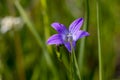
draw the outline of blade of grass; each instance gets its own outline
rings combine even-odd
[[[0,80],[2,80],[2,69],[3,71],[2,66],[3,68],[2,61],[2,57],[0,52]]]
[[[41,6],[42,11],[41,9],[41,11],[43,16],[43,20],[44,30],[45,37],[45,41],[47,41],[47,40],[50,35],[49,32],[50,34],[48,26],[49,24],[49,18],[47,12],[47,5],[46,0],[40,0]],[[56,73],[55,71],[54,76],[55,80],[58,80],[59,78],[57,71]],[[49,53],[52,53],[52,48],[47,46]]]
[[[99,80],[100,80],[104,79],[102,77],[102,63],[101,50],[101,46],[100,33],[100,23],[99,19],[100,21],[99,14],[99,0],[97,0],[96,5],[97,17],[96,15],[97,21],[97,30],[98,42],[98,51],[99,63]]]
[[[33,24],[32,23],[25,12],[22,7],[17,0],[16,2],[15,0],[15,5],[19,12],[24,21],[27,25],[27,26],[30,30],[36,39],[40,47],[43,47],[44,46],[44,42],[43,44],[42,40],[36,31]]]
[[[44,28],[45,38],[45,42],[47,40],[50,35],[50,32],[48,27],[49,23],[49,18],[47,13],[47,9],[46,0],[40,0],[41,6],[41,10],[43,17],[43,22]],[[49,52],[52,53],[52,48],[47,46]]]
[[[23,61],[24,63],[23,58],[23,53],[21,43],[21,39],[19,33],[20,32],[14,31],[14,39],[15,51],[16,55],[15,53],[16,57],[16,69],[19,80],[26,80],[25,69],[24,71],[24,66],[23,63],[24,65]],[[10,15],[11,15],[15,16],[16,14],[15,13],[15,9],[13,3],[14,5],[14,0],[9,1],[11,0],[6,0],[8,8]],[[16,26],[15,25],[15,27],[16,27]],[[1,80],[1,79],[0,78],[0,80]]]
[[[41,10],[43,17],[44,30],[45,34],[45,42],[46,40],[49,36],[49,32],[48,25],[49,22],[48,21],[47,8],[46,4],[46,0],[40,0],[41,5],[42,9],[41,7],[42,10]]]
[[[80,42],[79,57],[78,57],[78,61],[80,61],[78,62],[79,63],[79,68],[80,68],[81,74],[83,69],[83,62],[84,62],[84,50],[85,50],[85,41],[86,41],[86,37],[85,37],[81,39],[81,42]],[[83,30],[87,31],[88,30],[88,22],[89,22],[89,3],[88,3],[88,0],[85,0],[86,6],[85,6],[85,10],[86,12],[85,12],[85,22],[84,22]],[[81,75],[82,75],[82,74]],[[82,76],[81,76],[82,77]]]
[[[30,30],[37,41],[39,46],[42,48],[43,52],[43,54],[49,67],[51,68],[53,72],[57,73],[56,70],[56,68],[53,63],[49,54],[48,55],[48,51],[46,49],[46,45],[42,40],[41,38],[36,31],[32,23],[28,17],[27,16],[27,15],[20,4],[19,3],[18,1],[15,1],[15,5],[19,12],[24,21],[27,25],[27,26]]]
[[[23,53],[21,45],[21,41],[20,37],[19,32],[14,31],[14,41],[15,45],[16,57],[16,63],[17,71],[19,76],[19,80],[26,80],[24,68],[24,67],[23,63],[24,65],[23,60]]]
[[[76,72],[77,76],[78,76],[79,80],[81,80],[81,76],[79,68],[75,54],[74,48],[71,43],[71,46],[72,52],[70,56],[71,56],[71,76],[71,80],[75,80],[74,79],[72,75],[76,73],[74,73],[72,72],[75,72],[75,70],[76,67]],[[75,68],[74,67],[72,66],[75,66]],[[75,79],[76,80],[76,76]]]

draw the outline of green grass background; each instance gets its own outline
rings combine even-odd
[[[71,22],[77,18],[82,17],[84,18],[84,24],[82,28],[90,33],[90,36],[86,38],[81,39],[77,41],[76,50],[75,50],[79,66],[81,73],[82,80],[99,80],[99,69],[98,52],[97,23],[97,19],[96,0],[18,0],[0,0],[0,19],[1,19],[6,16],[21,16],[25,23],[24,27],[19,31],[15,31],[11,30],[4,34],[0,33],[0,79],[3,80],[69,80],[70,74],[69,70],[70,66],[70,59],[69,55],[70,55],[64,46],[59,47],[60,51],[58,53],[57,48],[55,45],[51,46],[46,45],[46,40],[52,35],[56,33],[58,33],[49,25],[54,22],[59,22],[64,24],[68,27]],[[116,68],[119,68],[120,58],[120,26],[119,28],[120,22],[120,0],[99,0],[99,9],[100,31],[101,48],[102,64],[102,68],[103,80],[112,80],[116,79],[119,80],[119,75],[120,77],[119,70]]]

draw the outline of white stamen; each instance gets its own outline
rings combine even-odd
[[[70,33],[66,35],[64,40],[68,42],[72,42],[73,41],[73,37],[71,33]]]

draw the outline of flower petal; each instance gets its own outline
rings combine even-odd
[[[79,18],[75,20],[70,24],[69,29],[69,31],[72,33],[74,33],[80,29],[83,23],[83,18]]]
[[[47,44],[51,45],[54,44],[62,44],[63,43],[61,37],[61,35],[59,34],[54,34],[54,35],[50,37],[47,41]]]
[[[81,30],[77,31],[74,35],[73,33],[73,40],[76,41],[80,38],[84,37],[85,36],[89,36],[89,33],[85,31]]]
[[[65,42],[64,44],[68,51],[71,52],[71,47],[70,42]],[[74,40],[72,43],[72,45],[75,49],[75,45],[76,45]]]
[[[68,33],[68,31],[64,25],[57,22],[52,23],[51,25],[57,32],[61,34],[61,33],[64,34]]]

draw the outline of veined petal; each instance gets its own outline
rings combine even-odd
[[[67,34],[68,32],[68,31],[64,25],[57,22],[55,22],[50,25],[60,34],[62,33],[63,34]]]
[[[80,38],[84,37],[85,36],[89,36],[89,33],[85,31],[81,30],[77,31],[74,35],[73,33],[73,40],[76,41]]]
[[[70,24],[69,29],[70,32],[73,33],[77,32],[81,27],[83,23],[83,18],[79,18],[75,20]]]
[[[47,44],[51,45],[54,44],[62,44],[63,43],[61,37],[61,35],[59,34],[54,34],[54,35],[50,37],[47,41]]]
[[[71,47],[70,42],[65,42],[64,44],[68,51],[71,52]],[[75,48],[75,41],[73,41],[72,44],[73,48]]]

